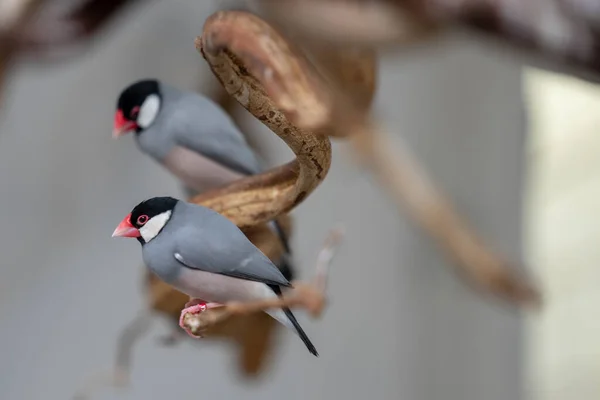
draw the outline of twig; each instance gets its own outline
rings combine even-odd
[[[314,285],[320,292],[325,293],[327,288],[328,274],[330,266],[344,237],[344,228],[340,225],[338,228],[332,229],[325,241],[323,246],[317,257],[316,267],[315,270]]]
[[[313,317],[319,317],[323,311],[326,301],[326,283],[330,265],[343,237],[343,231],[339,228],[330,232],[317,258],[315,277],[311,283],[293,282],[293,289],[282,297],[243,303],[229,303],[219,307],[211,308],[197,314],[188,313],[182,317],[184,328],[193,335],[200,337],[212,327],[223,322],[236,315],[245,315],[262,311],[267,309],[287,307],[301,307],[308,311]]]
[[[153,316],[147,311],[142,311],[130,322],[122,332],[118,340],[117,349],[116,366],[115,364],[116,376],[120,377],[128,380],[131,363],[133,348],[137,342],[148,330]]]

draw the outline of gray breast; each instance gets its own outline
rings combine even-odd
[[[160,114],[159,114],[155,122],[149,127],[140,133],[136,135],[136,142],[141,151],[155,159],[157,161],[162,163],[164,159],[169,153],[175,144],[175,142],[172,136],[165,127]]]
[[[142,254],[143,260],[146,266],[162,280],[170,284],[176,281],[182,271],[182,267],[173,256],[176,250],[175,234],[168,229],[169,222],[162,231],[152,240],[142,247]]]

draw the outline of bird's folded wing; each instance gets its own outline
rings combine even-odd
[[[262,168],[259,161],[243,135],[235,125],[228,114],[210,100],[197,96],[188,96],[171,120],[173,125],[171,128],[174,133],[174,139],[178,144],[203,155],[239,173],[252,175],[260,172]]]
[[[262,253],[249,242],[233,240],[229,243],[222,241],[217,237],[205,238],[192,242],[193,236],[186,239],[186,243],[180,243],[174,254],[174,258],[185,267],[246,280],[256,281],[270,285],[285,286],[290,286],[290,282],[286,279],[278,268]]]

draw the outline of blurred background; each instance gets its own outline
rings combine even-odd
[[[159,338],[170,330],[166,321],[159,319],[136,346],[130,386],[122,389],[106,388],[93,394],[93,399],[184,399],[188,398],[249,399],[306,399],[509,400],[599,399],[600,390],[599,324],[592,311],[600,303],[597,282],[594,206],[600,198],[597,126],[598,88],[579,80],[526,68],[519,59],[499,58],[491,47],[457,31],[407,53],[383,54],[375,105],[378,118],[392,135],[402,135],[459,211],[489,244],[515,263],[524,262],[540,284],[547,304],[537,316],[484,296],[468,287],[428,237],[401,215],[377,183],[354,163],[343,140],[334,141],[333,165],[327,178],[292,214],[295,220],[292,244],[301,277],[309,277],[323,239],[331,227],[342,221],[347,231],[345,242],[333,264],[329,294],[331,301],[323,319],[315,322],[299,311],[298,317],[321,354],[315,360],[293,334],[278,330],[277,348],[265,373],[255,380],[242,379],[232,366],[236,362],[227,342],[185,340],[173,347],[161,346]],[[5,84],[0,121],[0,185],[2,189],[0,247],[0,400],[69,399],[93,373],[113,367],[117,335],[143,307],[141,255],[137,244],[110,238],[112,230],[134,204],[149,197],[164,195],[184,197],[179,185],[166,171],[138,150],[130,136],[117,141],[110,139],[117,94],[134,80],[153,76],[181,88],[201,89],[215,85],[212,74],[193,46],[206,18],[219,8],[216,1],[153,1],[125,10],[99,35],[92,47],[69,62],[41,66],[24,61],[11,71]],[[289,161],[293,156],[285,144],[249,115],[241,114],[273,166]]]

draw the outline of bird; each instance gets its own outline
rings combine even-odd
[[[142,247],[142,258],[148,269],[165,282],[194,299],[212,303],[245,302],[273,298],[282,294],[282,288],[291,288],[291,283],[267,256],[260,251],[232,221],[210,208],[166,196],[150,198],[139,203],[122,220],[113,233],[113,237],[136,238]],[[298,335],[312,355],[318,356],[318,352],[289,308],[265,310],[265,312]]]
[[[219,187],[246,176],[258,174],[265,170],[264,164],[254,152],[232,119],[222,108],[209,98],[196,92],[183,90],[155,79],[142,79],[133,82],[123,89],[118,96],[113,129],[113,138],[119,138],[133,131],[139,149],[159,163],[184,184],[188,195]],[[273,232],[279,237],[284,250],[278,265],[290,280],[293,275],[292,252],[288,238],[280,224],[275,219],[268,223]]]

